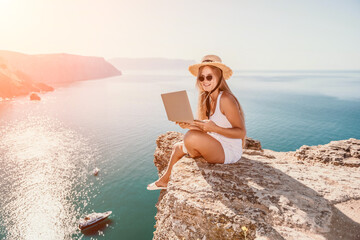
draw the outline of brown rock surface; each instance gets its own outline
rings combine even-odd
[[[360,167],[360,140],[355,139],[351,138],[347,140],[336,141],[332,141],[328,144],[315,146],[310,146],[304,145],[295,152],[295,156],[300,160],[311,162],[318,161],[323,163],[327,163],[337,165],[343,165],[351,167]]]
[[[184,157],[174,165],[167,190],[161,190],[159,199],[156,205],[157,209],[154,239],[245,239],[242,227],[248,227],[247,239],[360,239],[359,209],[358,205],[360,197],[360,167],[343,165],[325,164],[320,161],[305,161],[299,160],[298,150],[293,152],[277,152],[266,149],[262,150],[259,142],[260,149],[245,149],[241,160],[234,164],[209,164],[202,158],[195,159]],[[183,134],[176,132],[168,132],[158,137],[154,161],[160,176],[166,168],[173,144],[182,140]],[[326,152],[336,151],[332,146],[347,144],[353,149],[357,149],[357,140],[349,140],[330,142],[335,145],[320,148]],[[359,158],[355,150],[349,150],[355,152],[352,156]],[[305,154],[315,154],[310,151]]]

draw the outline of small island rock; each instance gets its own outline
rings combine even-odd
[[[30,96],[30,100],[41,100],[41,99],[36,93],[32,93]]]

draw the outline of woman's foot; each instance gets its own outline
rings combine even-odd
[[[159,180],[155,182],[155,185],[159,187],[167,187],[167,183],[169,183],[164,181],[160,179]]]
[[[165,180],[160,179],[156,181],[155,184],[157,187],[167,187],[167,183],[169,183],[164,181]],[[148,186],[149,188],[150,183]]]
[[[160,179],[154,182],[149,184],[147,187],[148,190],[154,190],[167,189],[167,182],[164,182]]]

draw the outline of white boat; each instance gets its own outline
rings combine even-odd
[[[96,176],[98,175],[99,171],[100,170],[96,167],[93,171],[93,175]]]
[[[112,212],[113,211],[106,211],[108,212],[100,213],[92,213],[88,215],[83,218],[80,219],[79,225],[79,229],[82,230],[86,228],[94,225],[106,219]]]

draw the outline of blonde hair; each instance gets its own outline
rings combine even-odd
[[[198,75],[196,81],[196,87],[198,90],[199,94],[197,111],[198,119],[203,120],[208,119],[207,112],[207,110],[210,112],[210,109],[207,109],[206,103],[208,97],[209,99],[210,97],[210,92],[208,92],[204,91],[200,82],[198,79],[201,75],[202,73],[202,69],[206,66],[203,66],[199,68]],[[237,104],[240,114],[245,126],[245,115],[243,110],[238,100],[232,92],[227,84],[225,79],[223,77],[222,70],[214,66],[210,65],[205,65],[208,66],[212,69],[214,74],[221,82],[218,88],[221,91],[227,92],[233,96],[237,103]],[[244,150],[245,145],[245,141],[246,135],[242,138],[242,146]]]

